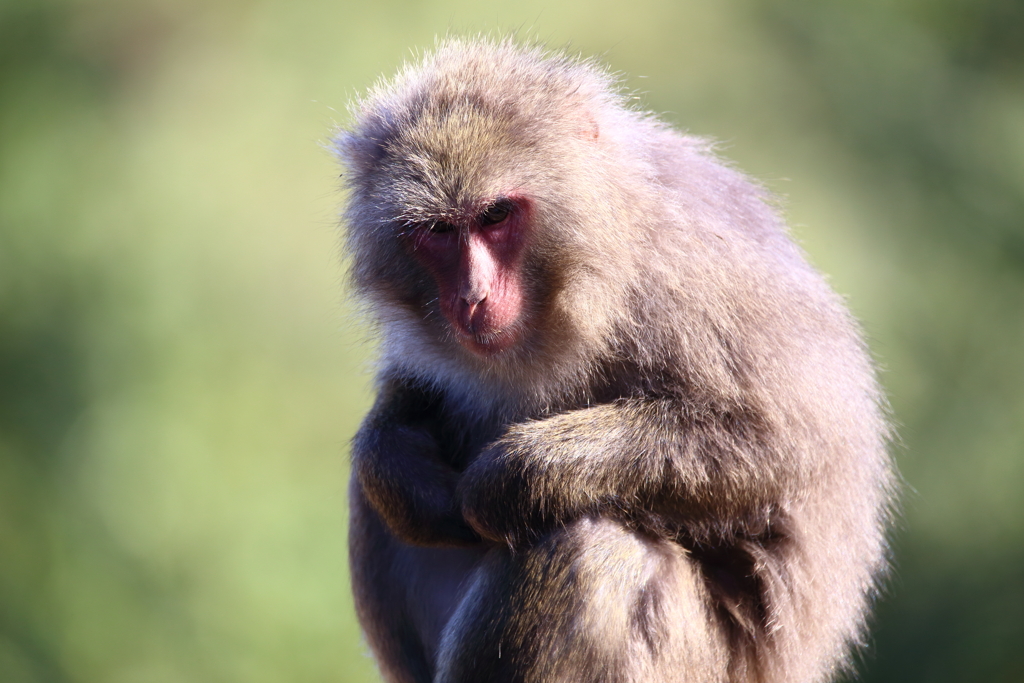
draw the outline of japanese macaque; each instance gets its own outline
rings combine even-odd
[[[350,543],[352,575],[359,619],[386,680],[397,683],[565,682],[812,683],[833,680],[862,638],[866,613],[886,558],[885,532],[894,477],[887,451],[888,427],[875,373],[855,321],[793,242],[763,189],[714,157],[709,145],[627,105],[613,77],[593,63],[509,41],[452,39],[355,104],[353,122],[335,138],[349,196],[344,219],[354,285],[382,337],[377,402],[354,439]]]

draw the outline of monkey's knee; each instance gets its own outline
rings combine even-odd
[[[587,518],[555,531],[530,550],[514,555],[503,549],[493,551],[477,571],[470,589],[444,633],[437,681],[447,683],[482,680],[497,681],[708,681],[717,679],[689,676],[686,671],[714,671],[721,658],[720,644],[710,625],[706,597],[693,565],[679,546],[639,535],[609,519]]]
[[[679,544],[638,534],[610,520],[596,520],[576,529],[577,557],[568,569],[581,600],[578,608],[576,646],[586,653],[583,663],[592,662],[612,674],[605,677],[594,675],[593,680],[648,682],[718,683],[725,680],[728,663],[728,652],[698,564]]]

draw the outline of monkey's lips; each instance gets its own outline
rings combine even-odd
[[[492,356],[500,353],[517,344],[521,335],[520,330],[521,326],[515,318],[508,321],[496,320],[495,311],[480,307],[468,316],[464,316],[451,322],[460,344],[467,349],[479,355],[486,356]]]
[[[458,340],[467,349],[481,356],[494,356],[515,345],[518,340],[517,336],[505,330],[502,330],[491,334],[459,335]]]

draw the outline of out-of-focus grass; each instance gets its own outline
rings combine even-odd
[[[447,31],[509,31],[604,57],[642,101],[682,127],[723,140],[723,152],[784,196],[796,235],[865,322],[903,435],[897,454],[909,485],[895,551],[896,571],[862,667],[862,681],[1016,681],[1024,665],[1024,570],[1024,253],[1024,5],[1000,0],[865,1],[577,2],[344,2],[104,0],[8,0],[0,5],[0,682],[356,681],[376,678],[354,624],[345,568],[346,445],[368,403],[372,348],[345,298],[336,235],[337,169],[322,146],[351,96]]]

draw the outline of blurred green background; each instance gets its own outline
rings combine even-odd
[[[323,146],[352,96],[448,31],[510,31],[603,58],[646,105],[681,127],[721,139],[725,154],[784,197],[795,234],[865,323],[901,428],[897,454],[907,485],[892,578],[859,667],[862,681],[1024,682],[1024,3],[1007,0],[763,0],[497,3],[486,1],[0,0],[0,683],[344,682],[376,680],[353,619],[345,559],[346,445],[367,405],[372,348],[345,298],[337,238],[338,170]]]

